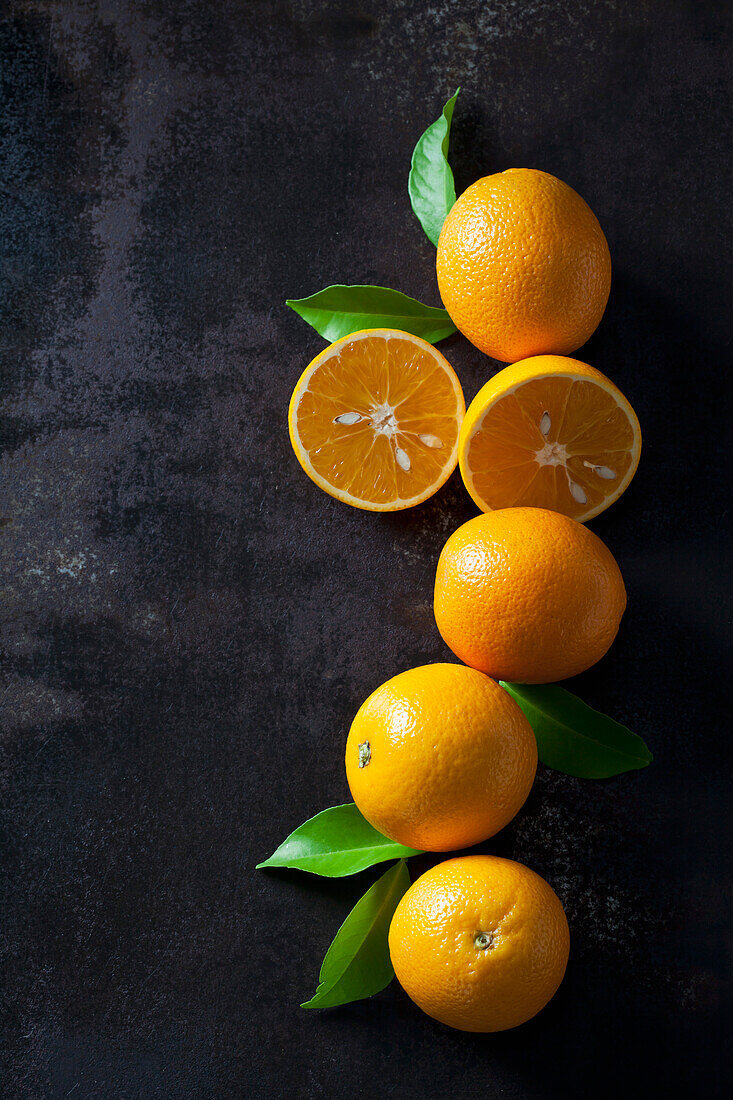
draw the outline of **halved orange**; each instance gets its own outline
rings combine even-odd
[[[296,384],[289,407],[289,432],[295,455],[310,478],[333,497],[359,508],[376,511],[395,511],[418,504],[435,493],[455,469],[458,457],[458,436],[466,405],[458,378],[447,360],[429,342],[408,333],[389,328],[359,331],[334,342],[312,361]]]
[[[641,432],[635,412],[620,390],[598,370],[575,359],[551,354],[526,358],[500,371],[481,389],[469,407],[460,433],[459,458],[462,477],[471,496],[482,512],[520,505],[556,510],[582,523],[601,513],[625,491],[637,468],[641,446]]]

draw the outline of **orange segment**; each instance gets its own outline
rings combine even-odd
[[[583,523],[601,512],[623,493],[637,469],[641,445],[639,422],[629,402],[610,380],[586,363],[560,356],[536,356],[519,362],[499,372],[480,390],[467,412],[460,435],[459,454],[461,472],[468,491],[482,512],[520,505],[556,510]]]
[[[359,508],[378,511],[395,511],[420,503],[436,492],[457,466],[458,438],[465,407],[461,386],[450,364],[432,345],[417,337],[397,330],[377,329],[354,333],[332,344],[311,362],[296,385],[289,407],[289,434],[297,458],[310,478],[329,494]]]

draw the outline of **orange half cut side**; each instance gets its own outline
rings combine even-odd
[[[395,512],[426,500],[442,486],[457,465],[459,432],[465,411],[463,393],[455,372],[441,353],[421,338],[397,330],[373,329],[354,333],[330,345],[309,364],[294,389],[289,408],[289,436],[300,464],[311,479],[332,496],[361,509]]]
[[[471,496],[482,511],[518,506],[539,507],[558,511],[583,523],[602,512],[624,492],[636,471],[642,445],[638,419],[627,399],[606,376],[583,362],[560,356],[538,356],[520,361],[498,373],[483,387],[469,407],[460,435],[459,455],[462,477]]]

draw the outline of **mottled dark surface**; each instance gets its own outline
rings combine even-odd
[[[730,765],[725,607],[721,595],[731,478],[726,416],[729,265],[728,4],[694,0],[451,0],[440,4],[292,0],[23,0],[3,5],[0,23],[0,336],[2,733],[0,737],[4,1096],[29,1098],[538,1097],[622,1096],[638,1084],[649,1095],[723,1095],[728,770]],[[585,195],[606,229],[615,265],[608,314],[582,355],[613,377],[635,404],[646,436],[641,468],[626,497],[592,525],[618,556],[631,598],[617,643],[605,661],[576,681],[580,695],[639,730],[657,757],[649,770],[597,784],[542,771],[524,812],[485,849],[519,858],[550,879],[566,905],[573,933],[569,974],[553,1004],[527,1027],[495,1037],[462,1036],[421,1016],[396,985],[370,1001],[321,1014],[302,1011],[335,928],[375,874],[339,881],[252,869],[304,817],[348,797],[341,756],[348,723],[365,695],[399,669],[447,656],[431,617],[431,578],[444,537],[474,512],[457,476],[427,505],[393,517],[361,513],[326,497],[301,474],[286,437],[286,403],[298,374],[323,341],[281,303],[335,281],[385,283],[437,304],[432,248],[409,210],[405,180],[414,141],[460,82],[452,155],[459,190],[481,174],[523,164],[555,172]],[[496,365],[457,336],[443,344],[470,397]]]

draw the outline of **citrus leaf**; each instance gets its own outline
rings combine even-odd
[[[398,291],[379,286],[334,284],[304,299],[288,299],[285,303],[311,325],[326,340],[335,341],[356,331],[372,328],[392,328],[408,332],[434,344],[457,330],[444,309],[425,305]]]
[[[324,810],[308,820],[293,832],[286,839],[268,859],[258,864],[256,868],[281,867],[295,868],[325,877],[342,877],[356,873],[375,864],[397,858],[420,854],[417,850],[403,846],[388,839],[374,829],[363,817],[353,802]]]
[[[653,758],[643,740],[623,725],[588,706],[570,692],[556,685],[533,685],[511,684],[500,681],[502,687],[514,698],[528,719],[537,739],[539,759],[549,767],[572,776],[584,778],[605,778],[647,766]]]
[[[395,976],[388,949],[388,931],[397,904],[411,884],[405,861],[401,859],[379,879],[356,904],[339,929],[325,956],[320,971],[318,989],[310,1000],[302,1004],[302,1008],[328,1008],[369,997],[385,988]]]
[[[408,190],[413,210],[431,242],[437,246],[439,235],[446,216],[456,200],[456,195],[453,174],[447,160],[451,123],[455,104],[460,87],[444,106],[441,116],[427,128],[417,143],[413,152],[408,184]]]

